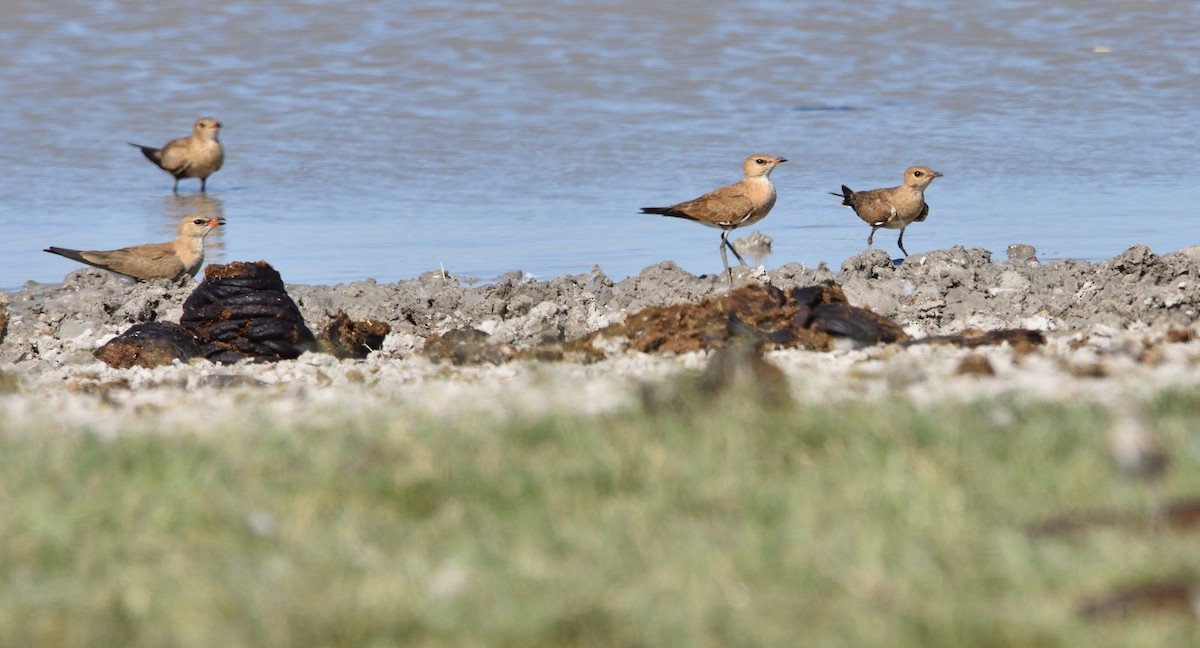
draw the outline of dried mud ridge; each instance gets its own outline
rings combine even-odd
[[[36,363],[68,341],[125,332],[130,340],[178,336],[168,325],[174,321],[193,334],[201,350],[157,351],[158,358],[206,357],[218,361],[282,359],[319,346],[341,357],[360,357],[395,335],[433,359],[464,364],[501,362],[519,357],[588,361],[632,349],[654,354],[716,348],[746,338],[757,347],[791,347],[820,350],[839,345],[947,343],[966,346],[1006,341],[1022,347],[1039,345],[1045,331],[1093,331],[1099,325],[1122,329],[1134,323],[1186,330],[1195,322],[1200,305],[1200,267],[1191,253],[1156,255],[1141,245],[1095,265],[1074,259],[1041,264],[1027,246],[1013,246],[1019,251],[1004,262],[993,262],[990,251],[957,247],[912,256],[898,267],[882,250],[870,250],[847,260],[839,271],[788,264],[771,271],[736,267],[738,288],[731,290],[719,275],[695,276],[667,261],[647,268],[637,276],[614,282],[598,270],[538,282],[514,272],[477,288],[437,271],[392,284],[367,280],[333,286],[283,286],[282,279],[266,262],[209,265],[202,284],[155,282],[133,285],[100,270],[85,268],[71,273],[61,285],[29,284],[19,292],[2,295],[8,336],[0,346],[0,364]],[[123,362],[136,362],[138,354],[127,350]],[[315,322],[324,328],[315,337],[308,327]]]
[[[510,346],[493,342],[489,333],[469,326],[429,335],[421,351],[434,361],[448,360],[454,364],[500,363],[517,357],[555,360],[595,361],[605,358],[614,346],[643,352],[673,354],[713,350],[737,345],[757,350],[798,348],[826,352],[843,343],[855,346],[913,342],[900,325],[866,308],[853,306],[837,283],[828,280],[821,284],[784,289],[754,282],[693,303],[646,307],[629,315],[623,320],[568,342],[550,337],[519,351]],[[318,338],[311,333],[277,271],[265,262],[208,265],[203,282],[185,299],[179,324],[160,322],[138,323],[99,348],[94,355],[112,367],[152,367],[199,357],[218,363],[292,360],[306,351],[322,350],[343,357],[362,357],[379,348],[391,327],[375,320],[354,321],[340,309]],[[1006,341],[1039,344],[1044,340],[1037,331],[1003,330],[933,337],[941,343],[975,346]]]

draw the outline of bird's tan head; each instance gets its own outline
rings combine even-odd
[[[181,236],[203,238],[213,229],[226,223],[224,217],[210,217],[198,215],[192,215],[182,218],[179,224],[179,232]]]
[[[212,117],[203,117],[196,120],[194,124],[193,134],[207,136],[216,139],[222,126],[221,122]]]
[[[906,169],[904,176],[904,185],[924,190],[934,179],[944,175],[928,167],[922,166],[914,166]]]
[[[786,162],[786,158],[776,157],[767,154],[759,153],[751,155],[745,159],[743,166],[743,170],[746,177],[750,178],[767,176],[773,169],[781,163]]]

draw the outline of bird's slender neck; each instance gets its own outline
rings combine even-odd
[[[202,233],[198,234],[185,235],[178,240],[177,244],[184,250],[194,253],[202,253],[203,249],[203,241],[205,237],[212,229],[207,227]]]

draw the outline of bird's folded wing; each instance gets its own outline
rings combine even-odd
[[[855,210],[861,218],[871,224],[875,224],[885,222],[895,216],[896,211],[888,193],[884,190],[872,190],[856,194],[854,202]]]
[[[929,205],[923,202],[921,210],[918,216],[913,220],[916,222],[921,222],[925,221],[928,215],[929,211]]]
[[[182,271],[183,265],[176,255],[172,244],[149,244],[105,252],[84,253],[86,257],[94,263],[102,264],[117,272],[140,278],[149,275],[172,275]]]
[[[186,170],[190,165],[189,153],[186,140],[182,139],[172,141],[162,148],[160,152],[160,161],[162,168],[172,173],[178,174]]]
[[[754,202],[739,188],[726,187],[712,192],[695,200],[679,205],[678,210],[697,220],[714,223],[719,222],[738,222],[756,209]]]

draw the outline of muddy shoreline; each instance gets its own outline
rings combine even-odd
[[[636,401],[637,385],[704,367],[705,353],[657,356],[616,349],[600,362],[581,364],[527,361],[460,367],[430,361],[419,352],[428,336],[464,326],[482,330],[496,343],[522,349],[539,343],[576,340],[646,307],[695,302],[730,290],[719,275],[695,276],[666,261],[616,283],[599,271],[530,282],[514,272],[491,284],[473,287],[450,275],[430,271],[415,279],[386,284],[368,280],[332,286],[288,285],[288,292],[314,332],[341,309],[353,318],[385,321],[392,328],[381,348],[364,360],[340,360],[314,352],[281,363],[221,365],[203,361],[151,369],[113,369],[94,359],[93,350],[137,322],[179,320],[183,302],[196,284],[131,283],[90,267],[70,273],[61,284],[31,284],[6,295],[7,332],[0,346],[0,413],[74,420],[73,409],[82,418],[98,399],[111,411],[146,402],[178,400],[178,391],[269,393],[274,407],[301,411],[325,392],[369,400],[383,406],[404,405],[437,413],[465,408],[600,411]],[[882,250],[870,250],[846,260],[839,269],[785,264],[774,269],[737,268],[737,284],[759,282],[783,288],[836,281],[850,302],[897,322],[914,339],[975,329],[1025,328],[1043,332],[1048,342],[1034,353],[1018,352],[1006,344],[975,350],[937,346],[844,348],[828,353],[794,350],[768,352],[767,359],[782,369],[796,399],[821,399],[905,394],[917,400],[1017,393],[1038,399],[1107,398],[1171,386],[1200,384],[1200,256],[1194,248],[1159,256],[1141,245],[1097,264],[1072,259],[1041,264],[1028,246],[1013,246],[1003,260],[984,249],[955,248],[914,255],[898,267]],[[970,354],[979,370],[964,370],[964,358]]]

